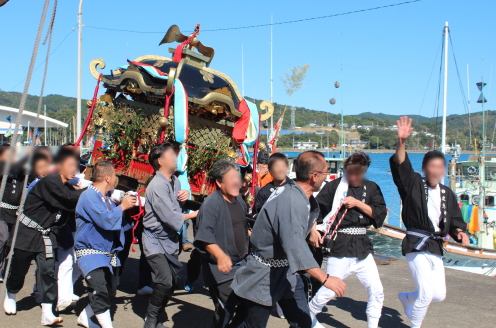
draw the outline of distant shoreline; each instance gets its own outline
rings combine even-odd
[[[390,154],[395,153],[395,150],[379,149],[380,150],[374,149],[364,149],[363,151],[366,153],[388,153]],[[305,149],[283,148],[277,148],[278,153],[279,152],[301,152],[305,151]],[[409,153],[425,153],[428,151],[422,150],[408,150]],[[460,153],[465,154],[472,154],[475,152],[471,151],[463,151]],[[496,154],[496,151],[486,151],[487,154]],[[316,149],[326,154],[327,150],[325,149]],[[329,150],[329,153],[339,153],[339,151],[335,151]]]

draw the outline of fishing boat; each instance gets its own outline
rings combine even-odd
[[[465,161],[458,161],[461,148],[458,144],[450,145],[446,143],[447,82],[448,66],[448,46],[449,34],[448,23],[446,23],[443,36],[445,44],[444,51],[444,99],[442,129],[442,140],[440,150],[451,158],[448,164],[447,185],[453,190],[458,199],[464,221],[467,222],[468,231],[470,238],[470,245],[466,246],[457,243],[448,236],[444,242],[445,253],[443,259],[445,267],[470,272],[492,276],[496,276],[496,208],[495,204],[496,190],[496,156],[485,156],[486,142],[479,142],[481,152],[471,156]],[[400,241],[406,236],[406,230],[401,228],[390,225],[386,223],[381,229],[371,229],[370,233],[374,234],[374,244],[377,252],[386,255],[400,257],[401,253]],[[478,102],[484,104],[486,101],[481,90],[486,85],[480,81],[477,85],[481,93]],[[483,106],[482,137],[485,141],[485,114]],[[477,144],[475,149],[479,150]]]
[[[341,177],[343,173],[343,168],[344,158],[334,157],[325,157],[326,162],[330,173],[326,177],[326,181],[331,181]],[[288,177],[295,180],[296,176],[294,163],[296,158],[289,158]]]

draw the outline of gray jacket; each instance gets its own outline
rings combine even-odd
[[[236,295],[262,305],[270,306],[295,289],[297,272],[319,267],[312,254],[306,241],[308,235],[319,213],[319,207],[313,196],[309,200],[302,189],[295,182],[291,182],[276,189],[262,208],[255,222],[250,240],[252,245],[252,252],[265,259],[287,259],[289,266],[283,267],[270,267],[261,263],[251,253],[247,258],[247,264],[236,272],[233,282],[231,286]]]
[[[243,254],[239,254],[236,248],[233,227],[233,222],[225,199],[220,191],[215,191],[206,198],[199,211],[197,216],[195,229],[196,233],[194,244],[197,249],[202,255],[202,262],[204,282],[207,287],[225,282],[233,279],[236,270],[240,268],[243,259],[248,251],[249,242],[248,233],[248,224],[245,225],[246,238],[245,243],[245,250]],[[232,270],[227,273],[223,273],[218,270],[216,259],[205,250],[204,243],[216,244],[221,248],[223,252],[230,256],[233,264]],[[247,209],[244,200],[240,194],[236,199],[245,213]]]
[[[179,252],[179,232],[184,221],[184,216],[182,207],[177,198],[178,191],[182,188],[179,181],[175,176],[172,176],[173,187],[168,179],[161,173],[157,171],[156,175],[149,184],[146,191],[146,202],[145,207],[146,213],[143,219],[143,223],[144,229],[142,237],[145,256],[168,253],[176,256]]]

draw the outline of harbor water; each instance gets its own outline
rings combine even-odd
[[[367,178],[378,184],[382,191],[389,211],[389,224],[395,226],[400,226],[400,199],[396,187],[393,182],[390,172],[389,159],[394,154],[388,153],[367,153],[371,158],[372,162],[367,174]],[[421,172],[421,164],[424,154],[420,153],[412,153],[408,155],[416,172]],[[286,155],[291,158],[298,156],[299,152],[285,152]],[[461,154],[458,160],[463,161],[467,160],[470,154]],[[447,156],[447,161],[451,160],[451,156]],[[335,157],[339,156],[339,153],[334,153]],[[329,156],[332,157],[333,153],[329,153]]]

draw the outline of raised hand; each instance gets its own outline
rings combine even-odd
[[[413,120],[407,116],[404,116],[397,120],[398,132],[398,138],[403,141],[405,141],[411,135],[412,129],[413,131],[412,124]]]

